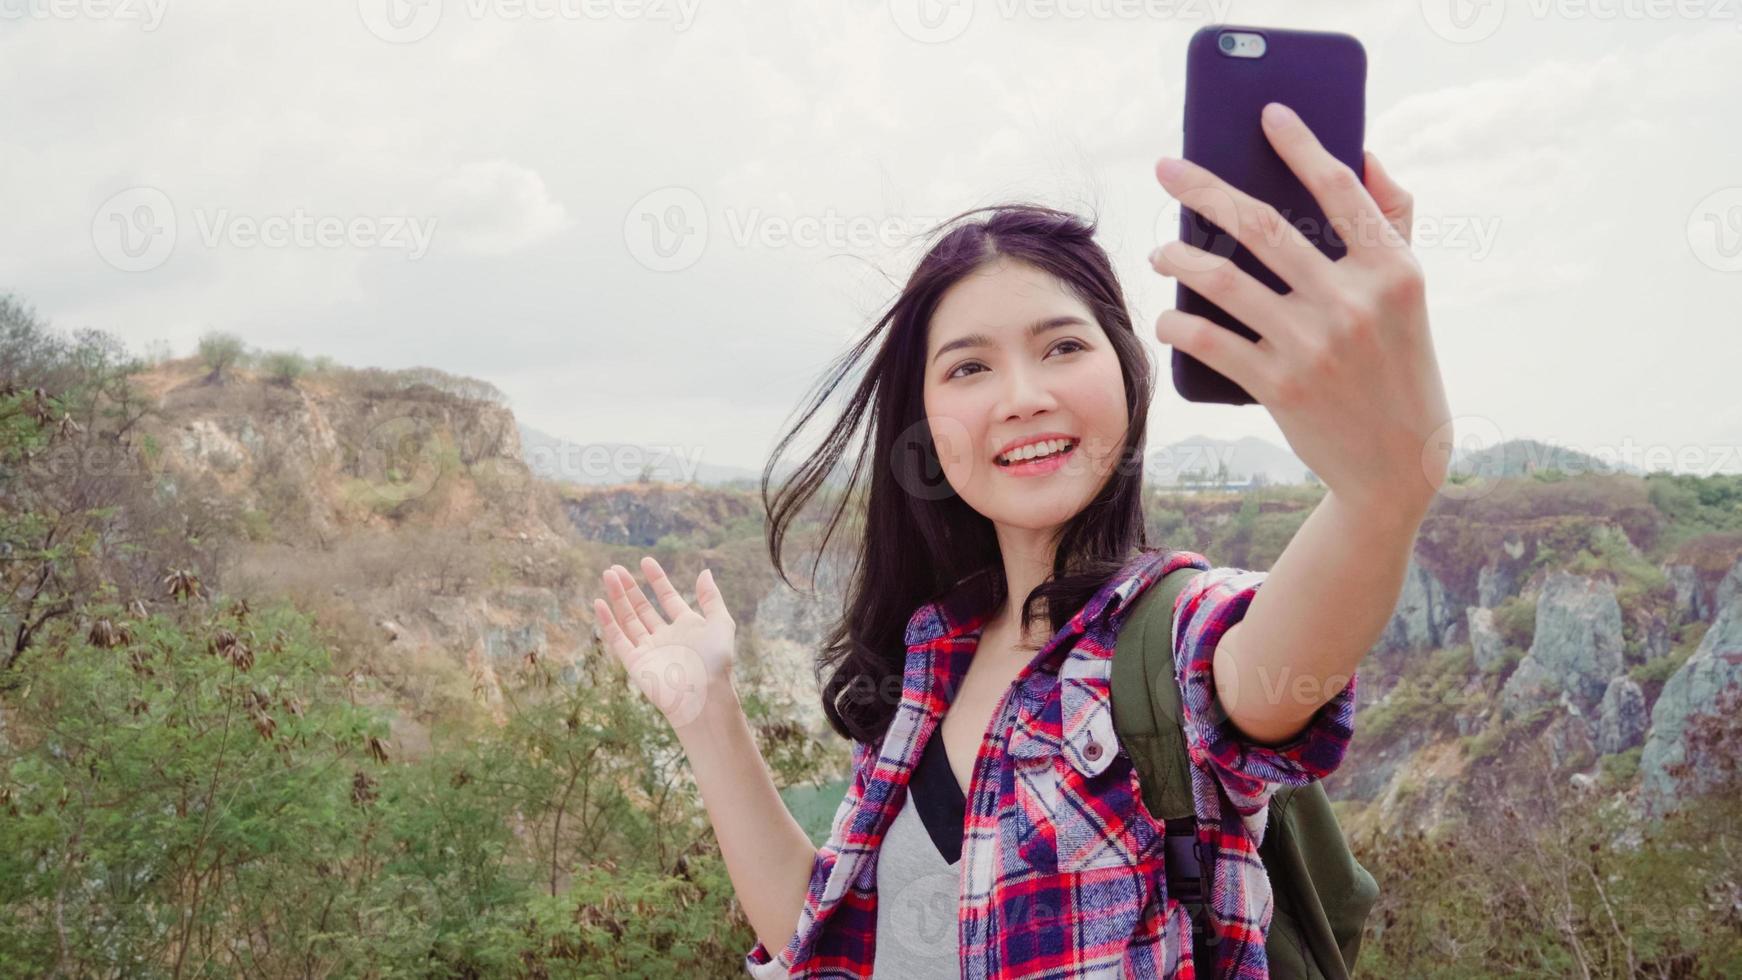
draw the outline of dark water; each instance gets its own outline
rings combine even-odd
[[[807,784],[791,787],[781,791],[781,796],[799,823],[805,830],[814,844],[819,846],[826,841],[835,813],[849,785],[845,779],[838,779],[815,786]]]

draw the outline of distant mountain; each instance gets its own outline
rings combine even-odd
[[[1639,467],[1608,463],[1588,454],[1530,439],[1514,439],[1476,451],[1455,450],[1451,460],[1452,473],[1494,478],[1526,476],[1536,471],[1555,469],[1569,475],[1589,473],[1613,473],[1620,472],[1643,475]]]
[[[760,484],[761,470],[711,463],[670,451],[617,442],[576,443],[518,423],[524,461],[536,476],[581,485],[612,485],[649,481],[755,490]],[[1145,481],[1162,487],[1198,484],[1243,485],[1257,477],[1260,484],[1295,484],[1312,481],[1309,469],[1288,449],[1254,436],[1231,440],[1195,435],[1149,452],[1145,459]],[[1568,474],[1614,472],[1641,473],[1637,467],[1610,464],[1588,454],[1529,439],[1515,439],[1476,451],[1454,450],[1451,465],[1454,473],[1514,478],[1542,470],[1557,469]],[[788,461],[777,474],[789,473],[794,463]],[[828,482],[838,486],[841,472]]]
[[[1197,482],[1244,484],[1255,475],[1262,475],[1262,482],[1282,485],[1309,481],[1309,469],[1287,449],[1253,436],[1229,441],[1197,435],[1148,453],[1145,463],[1146,481],[1166,486]],[[1625,473],[1643,475],[1639,467],[1609,463],[1582,452],[1530,439],[1514,439],[1475,451],[1454,450],[1450,464],[1453,473],[1478,475],[1494,478],[1519,478],[1541,470],[1558,470],[1569,475],[1588,473]]]
[[[1145,478],[1147,482],[1167,486],[1189,483],[1246,483],[1256,476],[1262,477],[1260,483],[1285,484],[1308,482],[1308,469],[1291,451],[1255,437],[1227,440],[1195,435],[1148,453],[1145,458]]]
[[[590,485],[628,484],[643,480],[684,484],[692,482],[709,486],[738,481],[760,481],[760,470],[703,462],[692,452],[687,455],[669,450],[616,442],[577,443],[519,424],[524,461],[535,475],[554,481]]]

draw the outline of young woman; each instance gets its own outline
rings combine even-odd
[[[1093,225],[1052,209],[1015,205],[970,211],[928,251],[887,314],[837,366],[773,456],[778,456],[874,343],[878,350],[837,425],[770,503],[769,546],[778,570],[784,533],[867,419],[872,425],[859,459],[872,469],[846,608],[823,652],[825,714],[853,747],[853,779],[824,847],[814,848],[777,795],[730,683],[735,624],[709,571],[697,577],[694,609],[650,557],[641,561],[656,607],[621,565],[606,571],[595,608],[607,645],[679,733],[756,943],[744,963],[753,976],[1026,977],[1263,977],[1272,894],[1256,853],[1271,792],[1334,771],[1351,737],[1356,666],[1393,611],[1418,525],[1446,473],[1450,418],[1429,334],[1422,276],[1408,245],[1412,201],[1368,155],[1365,182],[1328,154],[1294,114],[1273,106],[1263,121],[1272,145],[1313,192],[1349,249],[1333,263],[1271,209],[1188,162],[1162,160],[1156,174],[1166,190],[1232,233],[1291,287],[1280,295],[1224,260],[1174,241],[1151,262],[1227,309],[1262,336],[1256,343],[1187,314],[1164,312],[1155,334],[1232,378],[1259,399],[1328,492],[1268,573],[1213,567],[1199,554],[1148,548],[1141,509],[1141,465],[1153,373]],[[1218,858],[1211,898],[1214,963],[1193,963],[1190,921],[1166,890],[1160,827],[1142,806],[1137,774],[1114,736],[1106,681],[1123,609],[1169,570],[1201,568],[1176,601],[1174,642],[1201,837]]]

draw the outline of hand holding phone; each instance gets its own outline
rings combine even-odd
[[[1179,281],[1179,306],[1156,319],[1156,337],[1174,348],[1175,386],[1190,400],[1265,405],[1295,453],[1353,513],[1399,528],[1420,517],[1445,479],[1453,432],[1430,333],[1423,272],[1408,244],[1413,201],[1359,145],[1358,113],[1330,111],[1321,129],[1291,108],[1302,98],[1288,96],[1229,111],[1217,135],[1188,108],[1186,144],[1203,158],[1226,159],[1221,171],[1190,158],[1157,164],[1157,178],[1182,205],[1182,239],[1155,250],[1151,264]],[[1188,102],[1262,99],[1255,83],[1206,95],[1188,93]],[[1206,28],[1193,40],[1223,45],[1216,32],[1241,28]],[[1320,136],[1344,142],[1341,154]],[[1247,134],[1248,113],[1258,135]]]

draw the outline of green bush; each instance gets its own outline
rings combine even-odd
[[[291,351],[275,351],[262,354],[259,359],[259,367],[272,382],[286,386],[293,385],[295,381],[309,372],[309,363],[300,353]]]
[[[9,736],[0,755],[0,975],[219,976],[664,976],[675,966],[697,976],[733,976],[755,937],[741,915],[670,729],[599,654],[567,684],[535,656],[515,670],[501,669],[509,713],[504,725],[439,730],[425,759],[397,760],[385,715],[356,704],[371,697],[335,671],[321,634],[307,617],[284,605],[250,611],[235,606],[210,614],[191,607],[133,620],[116,607],[91,607],[91,637],[35,650],[4,696]],[[770,747],[782,779],[814,779],[818,759]],[[763,738],[782,742],[792,733],[763,727]]]
[[[1631,784],[1637,776],[1643,747],[1637,746],[1623,752],[1604,755],[1599,758],[1603,778],[1608,785],[1615,787],[1624,787]]]
[[[1643,685],[1655,683],[1660,684],[1668,680],[1687,660],[1691,656],[1692,650],[1673,650],[1664,655],[1635,666],[1629,670],[1628,675],[1634,682]]]
[[[1363,740],[1387,741],[1405,729],[1428,731],[1449,729],[1459,712],[1464,708],[1462,693],[1474,670],[1472,649],[1467,644],[1431,651],[1420,669],[1400,681],[1387,698],[1359,712],[1354,729]]]
[[[1494,622],[1506,646],[1527,651],[1533,642],[1536,616],[1536,601],[1534,597],[1528,599],[1518,595],[1512,595],[1504,599],[1494,610]]]
[[[247,349],[240,338],[232,334],[220,332],[211,332],[202,336],[198,343],[198,357],[210,372],[209,379],[214,381],[221,380],[228,370],[245,362]]]
[[[1505,796],[1482,794],[1481,805],[1430,831],[1380,831],[1352,840],[1356,856],[1379,883],[1379,899],[1368,924],[1353,976],[1466,980],[1499,976],[1622,978],[1653,976],[1716,978],[1742,975],[1742,935],[1734,914],[1736,864],[1719,856],[1733,853],[1742,825],[1742,786],[1724,784],[1661,821],[1645,826],[1636,846],[1625,842],[1625,808],[1605,805],[1608,794],[1577,789],[1549,772],[1538,744],[1519,745],[1518,783]],[[1605,780],[1627,778],[1640,750],[1603,758]]]

